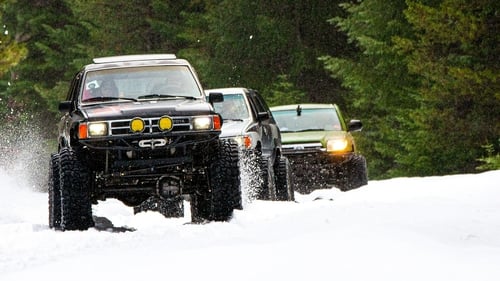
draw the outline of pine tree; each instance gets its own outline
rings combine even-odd
[[[405,58],[395,50],[392,40],[394,36],[411,35],[411,30],[404,17],[403,10],[407,7],[404,0],[388,2],[381,0],[368,0],[355,4],[342,4],[347,13],[347,17],[336,17],[330,21],[337,25],[348,35],[349,41],[358,51],[353,55],[345,56],[322,56],[326,68],[331,72],[333,76],[342,80],[342,85],[350,90],[348,99],[352,101],[355,108],[356,117],[362,119],[364,124],[363,133],[358,136],[358,145],[367,158],[371,177],[375,178],[396,176],[402,174],[402,168],[399,162],[399,156],[405,152],[403,140],[412,136],[413,125],[408,115],[417,105],[415,87],[418,83],[416,77],[408,73]]]
[[[198,68],[203,81],[210,87],[244,86],[258,89],[266,98],[272,96],[274,89],[281,84],[285,75],[291,91],[305,93],[308,100],[319,102],[333,102],[344,105],[343,95],[344,91],[339,82],[328,75],[318,57],[327,53],[343,53],[350,50],[344,48],[346,39],[342,32],[328,24],[327,19],[343,12],[338,6],[337,2],[317,0],[299,1],[248,1],[206,0],[202,6],[202,14],[191,13],[187,15],[188,28],[183,33],[190,43],[189,54],[195,64],[200,63]]]
[[[417,137],[406,141],[409,153],[401,158],[406,166],[415,168],[414,174],[441,174],[473,172],[478,164],[476,160],[484,154],[483,145],[496,144],[500,134],[500,70],[499,33],[500,22],[497,14],[500,6],[498,1],[490,0],[476,0],[470,1],[446,0],[435,6],[425,5],[417,1],[408,1],[409,7],[404,13],[415,31],[415,37],[398,39],[399,47],[408,53],[408,67],[410,72],[421,77],[422,83],[418,90],[420,106],[411,115],[416,125]]]
[[[324,57],[325,66],[349,88],[356,103],[356,110],[361,113],[365,122],[365,130],[360,142],[367,156],[371,175],[377,177],[404,176],[418,176],[473,172],[479,158],[484,153],[481,146],[495,143],[498,138],[500,122],[498,54],[498,1],[466,1],[456,0],[434,1],[405,1],[389,2],[378,0],[366,0],[356,4],[344,4],[349,16],[345,18],[337,18],[332,21],[348,34],[350,41],[360,50],[355,57]]]
[[[4,7],[4,22],[15,39],[16,43],[25,46],[27,53],[26,57],[16,66],[10,69],[10,73],[3,76],[4,86],[2,90],[5,94],[16,101],[22,111],[40,115],[40,119],[51,118],[51,113],[46,110],[48,106],[55,112],[57,107],[57,101],[63,99],[67,90],[67,82],[86,58],[86,49],[83,44],[88,37],[85,28],[77,21],[64,1],[35,1],[19,0],[12,1]]]

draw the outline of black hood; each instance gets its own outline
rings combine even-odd
[[[164,115],[175,116],[185,116],[204,115],[215,114],[211,106],[211,105],[201,100],[175,99],[165,99],[161,100],[152,100],[133,102],[116,102],[84,105],[81,108],[83,115],[90,121],[95,120],[124,119],[136,117],[140,117],[144,118],[151,117],[159,117]]]

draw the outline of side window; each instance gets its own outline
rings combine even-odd
[[[269,110],[267,107],[267,106],[262,98],[257,92],[253,91],[252,91],[250,95],[252,100],[253,100],[253,103],[255,103],[256,108],[258,112],[268,112]]]
[[[76,101],[78,98],[79,90],[81,83],[81,82],[83,75],[83,71],[77,73],[73,79],[70,86],[67,96],[66,100],[69,101]]]
[[[259,112],[259,109],[255,100],[254,94],[253,91],[249,91],[251,92],[248,92],[246,96],[247,96],[248,102],[249,102],[252,113],[252,115],[255,117],[253,118],[257,117],[257,113]]]

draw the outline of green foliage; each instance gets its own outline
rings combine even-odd
[[[273,83],[273,87],[268,90],[270,92],[265,93],[266,101],[270,107],[272,106],[289,104],[302,103],[307,102],[307,98],[305,93],[296,88],[289,80],[289,78],[285,75],[280,75],[275,83]]]
[[[367,158],[371,178],[441,174],[476,171],[474,167],[495,167],[498,155],[484,155],[482,144],[495,143],[500,133],[499,25],[498,14],[500,2],[493,0],[398,0],[394,1],[374,0],[352,1],[339,5],[343,1],[304,0],[258,0],[254,1],[234,0],[138,0],[124,1],[102,0],[55,0],[49,1],[5,0],[0,3],[0,120],[38,120],[43,124],[54,124],[58,102],[65,97],[69,81],[78,69],[93,57],[140,53],[174,53],[192,62],[206,87],[244,86],[259,90],[271,105],[306,102],[337,103],[347,115],[363,121],[365,130],[356,136],[358,147]]]
[[[4,75],[12,67],[17,65],[22,59],[26,57],[27,51],[23,45],[16,42],[12,40],[11,36],[8,35],[8,30],[4,29],[0,35],[0,76]]]
[[[95,57],[128,54],[141,52],[150,52],[160,45],[160,39],[157,34],[151,27],[150,23],[153,19],[152,1],[134,0],[123,1],[101,0],[67,0],[67,2],[78,19],[82,21],[90,33],[90,38],[87,39],[86,45],[88,46],[90,57]]]
[[[465,1],[456,0],[434,1],[398,1],[366,0],[359,3],[342,5],[349,14],[344,18],[336,17],[331,21],[349,35],[349,42],[359,50],[356,56],[342,57],[323,56],[321,59],[333,76],[342,80],[343,86],[351,90],[356,112],[364,119],[366,128],[360,142],[366,154],[372,177],[414,176],[469,172],[473,171],[481,149],[480,144],[498,136],[500,120],[498,57],[498,21],[493,20],[498,9],[497,1]]]
[[[414,29],[414,37],[396,39],[399,49],[407,55],[409,73],[420,76],[421,84],[418,89],[420,106],[411,113],[416,125],[416,137],[406,141],[406,146],[409,153],[400,159],[415,174],[447,174],[473,171],[482,152],[481,144],[494,141],[500,133],[500,74],[498,66],[499,22],[493,20],[498,10],[498,1],[470,1],[446,0],[434,7],[425,5],[418,1],[408,1],[408,8],[404,13]],[[413,166],[414,161],[425,157],[427,162],[424,166],[428,169]]]
[[[389,2],[378,0],[367,0],[357,4],[342,4],[348,14],[346,18],[336,17],[330,21],[335,24],[348,35],[350,43],[358,49],[356,56],[342,57],[324,56],[320,58],[332,75],[342,81],[342,85],[350,90],[348,99],[352,101],[354,107],[353,114],[364,122],[364,129],[357,144],[367,157],[371,178],[382,178],[402,175],[401,166],[398,159],[401,154],[405,150],[403,140],[411,135],[412,122],[407,114],[416,106],[415,87],[418,83],[414,75],[409,75],[405,60],[394,47],[392,40],[393,36],[411,34],[410,29],[402,13],[405,7],[404,0]]]
[[[486,156],[484,156],[478,159],[478,160],[483,163],[475,169],[482,171],[489,170],[496,170],[500,169],[500,154],[497,149],[497,152],[495,152],[495,146],[492,144],[486,144],[488,145],[483,145],[482,147],[486,153]],[[498,140],[498,144],[500,145],[500,137]]]
[[[264,14],[258,1],[250,1],[239,0],[235,1],[222,1],[208,12],[208,29],[210,41],[206,43],[206,48],[213,62],[207,67],[206,77],[211,82],[210,86],[216,86],[221,87],[246,85],[253,88],[262,89],[273,81],[276,69],[289,67],[288,60],[290,56],[287,39],[290,32],[290,27],[287,22],[281,22]],[[247,11],[253,11],[251,17]],[[229,10],[233,12],[229,14],[225,12]]]
[[[24,0],[10,1],[4,8],[2,20],[17,43],[25,47],[27,53],[21,62],[15,66],[9,68],[9,73],[0,78],[3,82],[0,91],[17,105],[16,110],[31,112],[48,123],[53,123],[53,112],[47,111],[47,108],[56,109],[55,100],[64,95],[67,90],[57,87],[58,81],[68,81],[81,65],[82,60],[87,57],[85,42],[88,38],[86,30],[72,14],[65,1],[42,1],[35,2]]]
[[[219,1],[199,1],[205,4],[202,8],[203,14],[190,13],[186,15],[187,27],[181,36],[190,42],[189,48],[181,50],[184,54],[188,54],[199,71],[202,79],[208,87],[242,86],[257,89],[265,95],[271,92],[281,75],[286,75],[288,80],[300,91],[308,93],[310,100],[321,102],[329,102],[333,100],[343,106],[344,100],[341,94],[344,92],[337,80],[331,78],[317,59],[321,54],[333,52],[340,53],[345,51],[345,36],[327,24],[328,17],[342,13],[336,3],[319,0],[295,1],[263,1],[221,0]]]
[[[49,111],[54,113],[58,112],[58,106],[60,102],[66,99],[67,93],[70,85],[69,80],[65,81],[58,81],[56,85],[52,88],[51,89],[37,88],[37,90],[40,94],[45,100],[48,106]]]

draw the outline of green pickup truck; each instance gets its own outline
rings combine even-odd
[[[343,191],[347,191],[368,184],[366,159],[356,151],[355,141],[350,132],[362,130],[362,123],[358,120],[352,120],[346,123],[337,105],[333,104],[293,104],[273,107],[270,108],[281,132],[283,155],[287,157],[291,163],[292,175],[295,190],[302,193],[308,193],[317,188],[325,188],[332,185]]]

